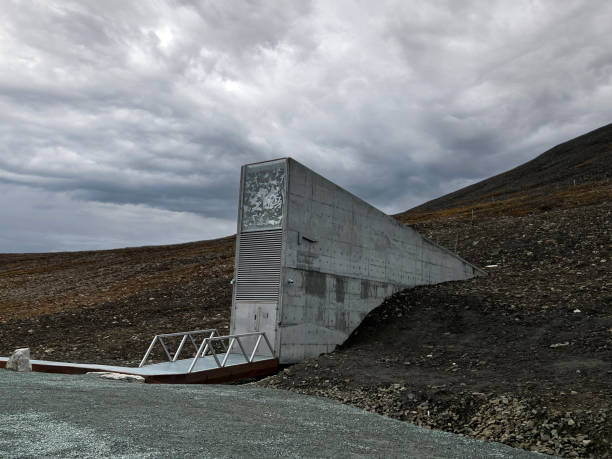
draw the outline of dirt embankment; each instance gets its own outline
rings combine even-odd
[[[402,420],[522,448],[570,457],[607,457],[611,456],[612,420],[612,200],[602,204],[551,211],[517,217],[480,218],[477,214],[473,226],[469,220],[438,220],[418,224],[419,231],[482,266],[498,265],[487,269],[489,277],[410,289],[396,294],[371,313],[343,347],[331,354],[293,366],[257,384],[328,397]]]

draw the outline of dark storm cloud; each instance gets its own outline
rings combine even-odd
[[[612,108],[612,48],[608,39],[612,5],[606,1],[438,2],[212,2],[170,1],[141,2],[19,2],[4,3],[0,25],[0,184],[6,197],[0,208],[4,220],[13,219],[0,229],[0,251],[94,248],[200,239],[233,232],[240,164],[290,155],[388,212],[401,211],[524,162],[553,145],[610,122]]]

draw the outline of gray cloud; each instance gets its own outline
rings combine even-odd
[[[555,144],[610,122],[612,110],[612,49],[608,39],[612,5],[605,1],[439,2],[284,2],[280,3],[159,1],[155,2],[62,2],[51,3],[5,2],[0,25],[0,185],[10,198],[1,205],[0,251],[81,249],[170,242],[218,236],[234,230],[240,164],[290,155],[388,212],[401,211],[524,162]],[[48,223],[54,214],[39,203],[56,203],[62,218],[74,222],[82,231]],[[46,228],[43,236],[28,233],[30,227]],[[122,223],[133,225],[132,232],[121,231]]]

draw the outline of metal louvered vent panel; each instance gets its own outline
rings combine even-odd
[[[240,233],[239,238],[238,270],[236,281],[236,300],[245,301],[277,301],[279,296],[280,284],[282,242],[282,230],[270,230],[264,231]]]

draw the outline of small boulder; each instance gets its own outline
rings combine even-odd
[[[89,372],[86,374],[97,376],[106,379],[116,380],[121,381],[128,382],[145,383],[145,378],[141,376],[135,375],[125,374],[113,372]]]
[[[16,350],[15,350],[8,360],[6,364],[6,369],[8,370],[22,372],[31,372],[32,368],[30,360],[30,348],[21,348]]]

